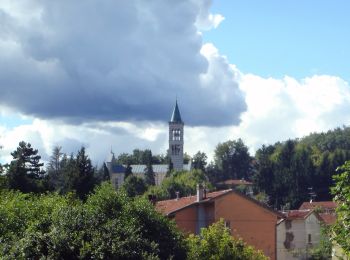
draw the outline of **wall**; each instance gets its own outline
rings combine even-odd
[[[248,244],[253,246],[257,249],[263,250],[264,254],[272,259],[276,259],[276,233],[277,215],[261,206],[260,206],[246,198],[232,192],[215,200],[215,219],[216,221],[222,218],[226,221],[229,221],[232,235],[236,237],[240,237]]]
[[[308,254],[309,249],[318,245],[320,237],[320,226],[319,222],[314,213],[312,213],[305,219],[284,220],[277,227],[277,259],[285,260],[306,259]],[[311,243],[308,243],[308,235],[311,234]]]
[[[110,180],[115,189],[118,189],[124,182],[124,173],[112,173],[110,176]]]
[[[194,206],[186,208],[185,208],[177,212],[174,219],[179,229],[185,233],[185,234],[190,233],[196,234],[197,222],[197,208]]]
[[[189,233],[198,234],[200,233],[201,228],[207,227],[215,222],[214,213],[214,202],[204,203],[195,204],[187,208],[182,209],[175,214],[175,221],[180,230],[181,230],[185,233]]]

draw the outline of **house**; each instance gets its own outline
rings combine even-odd
[[[168,153],[174,170],[191,170],[191,163],[187,164],[183,164],[184,156],[184,123],[182,120],[179,108],[177,101],[176,101],[171,117],[170,121],[168,122],[169,128],[169,146]],[[117,164],[113,151],[110,156],[105,163],[110,175],[111,183],[117,188],[123,185],[126,168],[128,166]],[[169,164],[157,164],[152,166],[155,178],[155,184],[160,185],[169,170]],[[130,165],[134,175],[144,178],[146,170],[146,165]]]
[[[220,219],[224,219],[227,226],[231,231],[232,236],[241,238],[248,244],[253,246],[257,249],[262,250],[264,254],[272,259],[276,259],[276,226],[278,222],[283,216],[280,212],[275,211],[255,200],[236,191],[231,189],[207,193],[201,186],[197,186],[197,196],[181,197],[169,200],[156,202],[156,209],[176,222],[177,226],[184,232],[198,234],[201,228],[206,227]]]
[[[337,203],[333,201],[320,201],[314,202],[316,201],[312,201],[308,202],[303,202],[299,208],[299,210],[310,210],[312,209],[316,211],[321,220],[324,224],[329,225],[333,224],[336,220],[336,212],[335,212],[337,205]]]
[[[318,214],[312,209],[304,209],[300,210],[291,210],[283,213],[286,217],[280,221],[277,226],[277,259],[295,260],[296,259],[307,259],[308,253],[311,248],[318,246],[320,241],[321,229],[321,223],[322,221]]]

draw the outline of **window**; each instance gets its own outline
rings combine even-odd
[[[180,145],[172,145],[172,155],[179,155],[180,153],[180,149],[181,151]]]
[[[117,176],[114,180],[114,185],[117,190],[118,187],[118,180]]]
[[[173,129],[172,132],[172,140],[176,141],[180,141],[181,139],[181,130],[179,129]]]
[[[311,244],[312,243],[311,234],[308,234],[308,243]]]

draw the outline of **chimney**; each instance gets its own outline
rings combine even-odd
[[[197,184],[197,202],[202,201],[204,197],[204,189],[202,184]]]
[[[179,200],[180,196],[179,198],[179,191],[177,191],[175,192],[176,196],[176,200]]]

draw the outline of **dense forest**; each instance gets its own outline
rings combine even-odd
[[[343,127],[323,133],[314,133],[301,139],[289,140],[271,145],[262,147],[257,151],[253,162],[254,166],[254,171],[251,176],[258,192],[264,192],[268,196],[270,205],[279,208],[281,207],[294,208],[298,207],[303,201],[307,201],[311,198],[317,200],[331,200],[330,187],[334,185],[332,176],[335,174],[336,169],[350,159],[350,127]]]
[[[350,157],[350,127],[343,127],[323,133],[314,133],[299,139],[290,140],[260,147],[254,156],[250,155],[247,147],[241,139],[228,141],[218,144],[214,152],[214,160],[208,164],[206,154],[199,151],[193,157],[185,156],[186,163],[191,160],[193,171],[173,171],[168,157],[163,155],[152,155],[152,151],[135,149],[132,154],[121,154],[113,159],[116,163],[128,165],[123,186],[116,193],[109,182],[109,172],[105,165],[99,168],[93,165],[83,146],[75,155],[61,153],[61,147],[55,147],[48,163],[45,168],[37,151],[29,143],[20,142],[16,150],[11,153],[13,160],[5,165],[0,165],[0,254],[2,258],[35,258],[43,256],[55,259],[98,259],[131,256],[135,259],[162,259],[170,257],[174,259],[195,259],[199,256],[216,257],[221,251],[210,250],[208,244],[212,248],[225,248],[225,255],[242,255],[236,259],[249,259],[254,256],[258,259],[264,259],[263,255],[241,242],[230,237],[228,231],[219,223],[205,230],[203,234],[186,238],[164,217],[152,208],[148,198],[166,199],[175,197],[178,192],[182,196],[194,194],[198,183],[204,183],[207,189],[214,190],[219,182],[230,179],[244,179],[254,182],[254,196],[274,208],[294,209],[311,198],[317,200],[330,200],[335,194],[341,202],[347,195],[350,168],[349,163],[342,166]],[[152,165],[160,163],[169,163],[169,171],[161,186],[155,186]],[[147,165],[144,179],[132,174],[132,164],[143,164]],[[348,245],[346,233],[338,231],[339,244]],[[338,211],[339,216],[347,216],[348,210]],[[344,229],[341,221],[334,228]],[[137,255],[129,255],[132,251]]]
[[[191,157],[185,153],[184,159],[185,163],[191,161],[193,169],[191,172],[179,172],[171,171],[171,164],[167,155],[153,155],[151,150],[145,150],[135,149],[131,154],[123,153],[113,158],[117,164],[123,164],[127,166],[127,170],[123,187],[130,196],[156,194],[159,199],[175,198],[176,192],[180,192],[181,196],[194,194],[196,183],[204,182],[209,190],[217,188],[217,183],[229,179],[243,179],[252,181],[254,185],[254,191],[257,197],[276,209],[290,209],[297,208],[302,202],[307,201],[311,198],[317,200],[331,200],[330,187],[334,185],[332,177],[336,169],[350,159],[350,128],[345,126],[323,133],[314,133],[302,138],[262,146],[253,156],[249,153],[248,148],[241,139],[228,141],[218,144],[215,149],[213,161],[209,163],[207,155],[199,151]],[[21,142],[16,150],[12,153],[13,159],[10,163],[1,168],[3,173],[0,177],[0,187],[20,190],[24,192],[33,192],[56,191],[62,194],[74,191],[82,200],[101,182],[109,179],[108,169],[103,165],[99,168],[93,165],[83,146],[76,154],[67,155],[61,152],[61,147],[55,147],[46,168],[43,168],[38,151],[33,149],[29,143]],[[163,184],[159,187],[154,186],[154,176],[152,164],[169,164],[170,170]],[[132,164],[147,164],[145,179],[132,175]]]

